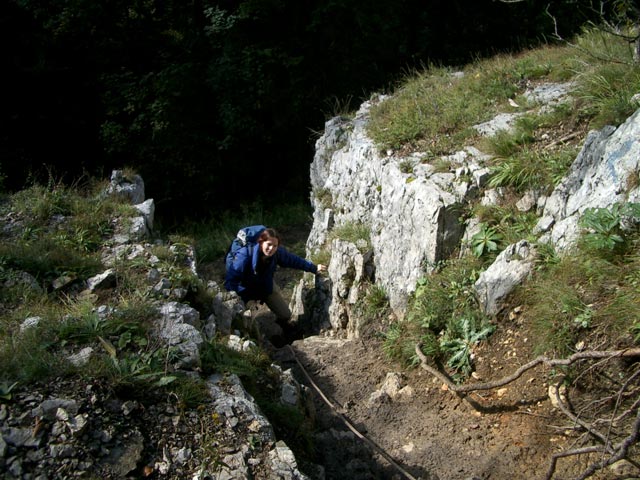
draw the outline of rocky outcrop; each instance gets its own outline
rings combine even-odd
[[[326,122],[324,135],[316,141],[316,153],[310,170],[314,221],[307,245],[307,253],[310,257],[328,250],[331,256],[328,279],[312,286],[304,279],[296,289],[291,310],[310,325],[341,331],[348,337],[359,336],[359,319],[353,314],[355,305],[362,300],[367,284],[376,283],[386,291],[394,313],[399,319],[404,316],[408,300],[418,279],[455,251],[466,252],[466,244],[479,229],[479,222],[472,218],[462,224],[459,213],[465,206],[480,197],[483,204],[496,202],[502,193],[496,190],[484,190],[489,174],[486,155],[470,146],[450,156],[440,158],[439,165],[448,165],[445,171],[423,162],[423,153],[400,156],[393,151],[379,152],[365,132],[371,105],[386,100],[380,97],[363,104],[353,119],[337,117]],[[617,129],[609,127],[590,134],[567,176],[548,199],[535,191],[528,192],[518,203],[517,208],[523,211],[535,211],[542,216],[535,231],[542,235],[541,241],[551,241],[561,250],[571,245],[579,234],[578,219],[587,208],[609,206],[616,202],[637,202],[639,197],[640,112]],[[492,266],[484,272],[475,286],[482,307],[489,316],[499,312],[501,301],[532,272],[535,248],[524,241],[507,247]],[[525,96],[535,111],[545,112],[566,101],[575,85],[565,83],[540,85],[526,92]],[[492,120],[476,126],[479,133],[490,136],[513,127],[518,114],[499,114]],[[341,238],[347,225],[368,233],[359,239]]]
[[[59,378],[47,385],[30,385],[25,389],[3,385],[0,391],[10,402],[0,402],[0,477],[10,479],[58,479],[75,477],[106,478],[230,479],[247,478],[302,480],[306,478],[298,469],[295,457],[285,443],[277,441],[272,427],[252,397],[246,392],[237,376],[215,376],[201,379],[211,397],[196,408],[188,409],[165,391],[117,392],[104,381]],[[153,200],[144,200],[143,180],[137,176],[128,181],[122,173],[114,172],[107,195],[121,195],[135,203],[134,208],[141,215],[131,218],[115,218],[113,236],[105,241],[100,254],[105,269],[84,282],[71,278],[75,290],[68,292],[69,301],[86,298],[97,304],[92,312],[98,325],[120,315],[118,308],[96,302],[106,298],[122,276],[122,268],[135,269],[140,280],[137,293],[151,303],[149,311],[151,342],[169,347],[171,352],[165,360],[166,375],[159,381],[173,381],[177,372],[199,378],[202,346],[217,334],[229,335],[247,310],[236,294],[222,291],[214,281],[205,286],[210,302],[206,307],[207,317],[188,303],[192,283],[182,281],[191,276],[197,278],[195,254],[192,246],[148,239],[153,227]],[[118,348],[107,339],[100,337],[102,343],[91,346],[71,344],[65,347],[66,360],[80,369],[105,352],[115,361],[119,360]],[[293,378],[290,371],[283,371],[274,365],[272,378],[280,384],[282,405],[304,408],[306,392]],[[32,315],[21,322],[19,335],[26,335],[47,320]],[[243,351],[255,348],[255,344],[230,334],[230,347]],[[16,275],[16,280],[35,290],[41,287],[26,275]],[[11,229],[19,230],[20,219],[12,214]],[[121,364],[123,369],[132,368],[130,374],[145,376],[145,372]]]
[[[325,295],[325,306],[314,310],[314,315],[326,315],[326,320],[311,319],[312,324],[330,324],[335,328],[346,328],[350,336],[358,336],[358,327],[349,326],[349,307],[361,299],[359,285],[364,282],[376,282],[386,290],[393,310],[400,317],[404,315],[407,297],[413,290],[420,275],[453,252],[458,246],[464,230],[459,213],[463,205],[476,195],[488,172],[484,164],[487,156],[470,147],[447,158],[452,165],[449,171],[441,172],[431,165],[421,162],[421,153],[402,158],[391,152],[380,153],[365,133],[370,106],[381,98],[363,104],[353,120],[334,118],[325,124],[325,134],[316,142],[316,153],[311,168],[312,199],[315,220],[306,247],[311,257],[319,251],[329,248],[332,258],[330,270],[331,293]],[[340,231],[347,226],[359,227],[368,234],[357,240],[340,238]],[[311,309],[297,302],[293,309],[300,316]],[[296,297],[303,297],[304,285],[299,285]],[[368,270],[363,270],[363,263],[369,264]]]
[[[536,248],[528,242],[523,240],[516,244],[512,244],[500,253],[492,265],[481,273],[474,286],[479,304],[486,315],[492,316],[499,312],[502,300],[527,278],[532,271],[536,257]]]
[[[362,294],[361,290],[364,284],[372,279],[370,262],[372,257],[372,251],[368,249],[363,253],[352,243],[343,241],[335,238],[331,244],[332,256],[328,270],[331,280],[331,296],[333,300],[328,307],[329,319],[332,327],[336,330],[345,329],[351,333],[355,333],[357,329],[357,316],[350,323],[351,315],[351,310]]]
[[[138,205],[145,201],[145,189],[144,182],[141,176],[137,174],[128,174],[122,170],[114,170],[111,175],[110,183],[105,194],[121,196],[127,199],[133,205]]]
[[[16,393],[8,404],[0,403],[0,471],[5,479],[59,479],[75,477],[104,478],[236,479],[249,478],[301,480],[308,478],[299,472],[294,455],[284,443],[277,441],[273,429],[253,399],[243,388],[237,376],[217,376],[205,379],[212,401],[192,410],[185,410],[170,396],[156,396],[155,392],[140,392],[146,397],[145,404],[135,399],[123,399],[116,395],[108,385],[98,382],[80,383],[59,378],[50,385],[35,385],[26,393]]]
[[[581,151],[572,165],[568,174],[555,189],[545,204],[543,216],[537,224],[536,231],[543,234],[541,241],[553,243],[558,250],[567,250],[575,243],[580,232],[578,222],[582,214],[589,208],[605,208],[619,202],[640,202],[640,109],[617,129],[609,126],[597,131],[590,132]]]

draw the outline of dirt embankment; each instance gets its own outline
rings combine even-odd
[[[547,387],[531,374],[506,388],[470,397],[477,403],[476,409],[445,388],[442,382],[418,368],[407,370],[391,363],[384,357],[379,341],[373,338],[351,341],[322,337],[309,337],[292,343],[296,358],[331,403],[331,408],[317,391],[312,390],[316,411],[316,434],[319,439],[329,437],[329,441],[317,443],[318,461],[325,466],[327,479],[367,478],[479,479],[532,479],[545,477],[552,454],[567,446],[571,441],[571,435],[556,427],[567,423],[551,405],[546,393]],[[500,375],[509,366],[503,361],[504,349],[494,345],[487,345],[479,362],[483,367],[478,371]],[[284,349],[274,356],[283,366],[293,368],[302,383],[311,384],[291,354]],[[353,460],[358,458],[358,446],[375,461],[360,466],[363,476],[355,476]],[[361,439],[351,431],[347,422],[356,428],[367,440]],[[557,471],[573,477],[562,464]],[[513,342],[505,341],[505,345],[516,346]]]

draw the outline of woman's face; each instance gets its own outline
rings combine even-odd
[[[269,237],[261,243],[261,250],[263,254],[267,257],[271,257],[276,253],[279,243],[277,238]]]

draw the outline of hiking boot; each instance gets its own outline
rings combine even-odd
[[[297,323],[291,323],[284,319],[279,319],[275,321],[282,328],[282,336],[286,344],[291,344],[293,341],[298,340],[303,338],[303,331]]]
[[[283,335],[275,335],[269,338],[269,342],[277,349],[279,349],[283,347],[288,343]]]

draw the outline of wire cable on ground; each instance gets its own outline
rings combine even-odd
[[[373,441],[358,431],[345,415],[338,410],[333,402],[326,396],[315,382],[297,357],[295,352],[291,345],[287,345],[295,360],[310,384],[323,400],[341,419],[348,428],[359,438],[381,455],[406,478],[410,480],[418,480],[403,468],[384,450]]]

